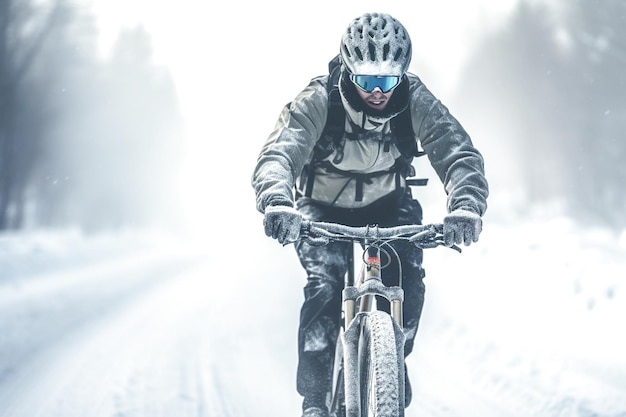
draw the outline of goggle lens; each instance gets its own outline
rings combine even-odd
[[[401,80],[401,77],[397,76],[380,76],[362,75],[358,75],[350,74],[350,80],[362,90],[368,93],[373,92],[376,88],[380,88],[383,93],[386,93],[397,87]]]

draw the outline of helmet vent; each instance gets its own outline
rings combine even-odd
[[[359,60],[362,61],[364,60],[363,55],[359,47],[355,47],[354,50]]]
[[[383,61],[387,60],[388,59],[388,55],[390,51],[390,47],[389,43],[386,43],[383,47],[383,58],[382,56]]]
[[[398,49],[395,54],[393,59],[395,60],[393,61],[399,61],[402,55],[403,50],[401,49],[403,48],[398,48]]]
[[[343,43],[342,48],[347,57],[350,58],[352,57],[352,55],[349,50],[345,44],[344,45]]]
[[[370,42],[369,42],[368,46],[369,50],[369,56],[371,61],[374,62],[376,61],[376,46],[374,43]]]

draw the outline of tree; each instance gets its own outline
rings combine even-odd
[[[37,153],[42,125],[36,124],[21,124],[22,116],[27,112],[38,112],[41,108],[29,109],[25,99],[29,75],[34,62],[48,38],[58,24],[64,4],[62,0],[58,0],[48,4],[47,13],[34,14],[34,7],[31,3],[6,0],[0,2],[0,230],[21,226],[27,178],[36,161],[33,155]]]
[[[47,13],[41,13],[42,2],[0,1],[0,152],[0,229],[19,228],[28,224],[38,226],[76,226],[95,231],[107,227],[142,226],[169,221],[176,215],[176,192],[183,137],[182,119],[173,82],[168,70],[152,63],[152,46],[149,34],[141,27],[121,33],[110,60],[102,60],[96,56],[97,33],[93,15],[69,0],[56,0],[45,3]]]
[[[622,191],[626,180],[626,143],[623,139],[626,128],[626,71],[626,4],[620,1],[579,0],[566,3],[563,25],[567,40],[567,65],[570,70],[563,79],[566,84],[567,94],[564,98],[574,113],[573,120],[576,134],[572,137],[572,144],[565,149],[575,168],[573,182],[575,186],[570,191],[570,202],[587,221],[600,221],[619,227],[626,227],[626,214],[623,209],[626,205],[626,194]]]

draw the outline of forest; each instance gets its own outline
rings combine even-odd
[[[150,34],[142,27],[127,29],[120,33],[111,51],[104,56],[99,50],[96,21],[90,9],[65,0],[42,1],[4,0],[0,4],[0,230],[16,230],[32,227],[76,227],[88,231],[129,226],[143,227],[153,224],[175,224],[177,220],[176,190],[183,149],[183,124],[173,79],[167,69],[154,64]]]

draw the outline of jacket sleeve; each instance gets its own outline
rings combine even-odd
[[[485,175],[483,157],[473,145],[470,137],[458,121],[451,115],[446,107],[416,78],[411,85],[411,95],[412,121],[415,132],[435,171],[441,180],[448,196],[447,205],[448,213],[458,209],[464,209],[482,216],[487,209],[488,185]]]
[[[294,202],[293,194],[295,182],[305,165],[310,159],[313,149],[325,126],[327,117],[328,97],[326,89],[327,76],[315,78],[289,105],[284,107],[272,132],[261,149],[252,177],[252,185],[256,194],[256,205],[259,212],[263,212],[268,205],[284,205],[293,206]]]

